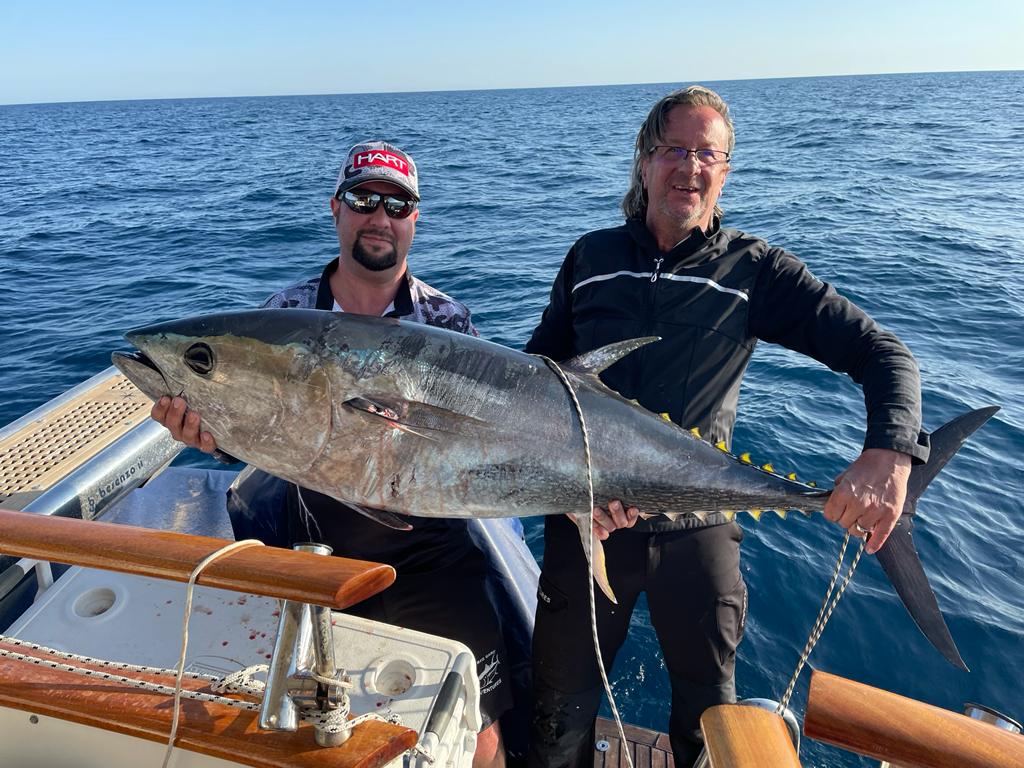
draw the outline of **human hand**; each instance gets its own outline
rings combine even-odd
[[[836,478],[835,487],[823,510],[826,517],[848,529],[852,535],[859,537],[867,536],[865,551],[874,555],[884,544],[898,521],[903,509],[911,467],[911,459],[908,455],[888,449],[866,449],[847,469]]]
[[[184,398],[164,396],[155,402],[150,414],[153,419],[168,429],[174,439],[212,455],[217,449],[216,441],[210,433],[201,430],[201,418],[197,411],[187,410],[187,404]]]
[[[639,510],[635,507],[624,508],[622,502],[618,500],[613,500],[608,505],[607,510],[599,506],[593,507],[593,531],[595,538],[601,541],[605,541],[612,532],[621,528],[630,528],[634,526],[639,516]],[[572,519],[574,515],[567,515]]]

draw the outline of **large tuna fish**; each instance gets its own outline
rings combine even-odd
[[[347,314],[291,309],[217,314],[156,325],[126,334],[140,353],[114,355],[114,364],[149,396],[183,395],[223,450],[279,477],[344,501],[396,528],[394,513],[433,517],[495,517],[577,513],[585,548],[590,556],[587,475],[581,423],[564,381],[543,359],[472,337],[419,324]],[[719,511],[821,510],[830,492],[754,467],[612,392],[599,381],[597,373],[653,338],[607,346],[561,365],[578,397],[589,433],[596,500],[623,499],[648,514],[706,514]],[[960,417],[932,435],[932,460],[913,471],[903,519],[877,557],[924,635],[954,664],[964,666],[919,562],[910,534],[915,502],[924,488],[967,437],[998,409],[989,407]],[[599,543],[593,554],[595,580],[612,600]]]

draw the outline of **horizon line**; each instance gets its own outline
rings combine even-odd
[[[132,98],[87,99],[56,101],[24,102],[1,102],[0,107],[37,106],[49,106],[53,105],[134,102],[248,99],[273,98],[297,98],[335,96],[364,96],[505,91],[648,86],[674,84],[667,81],[652,81],[639,83],[613,83],[535,86],[508,86],[489,88],[463,88],[435,89],[431,88],[391,91],[359,91],[343,92],[242,94],[207,96],[171,96]],[[758,77],[747,77],[700,80],[704,83],[729,83],[736,82],[836,78],[903,76],[930,74],[986,74],[1024,72],[1024,69],[979,69],[975,70],[928,70],[897,72],[876,72],[833,74]]]

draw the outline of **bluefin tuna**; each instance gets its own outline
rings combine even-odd
[[[436,517],[494,517],[575,514],[587,556],[591,557],[587,473],[582,424],[567,383],[575,394],[589,433],[594,494],[598,502],[621,498],[649,516],[774,511],[820,512],[830,492],[746,462],[609,390],[597,377],[606,367],[655,339],[639,339],[611,345],[561,363],[561,374],[549,361],[471,336],[398,320],[293,308],[215,314],[155,325],[125,334],[139,352],[113,355],[114,364],[149,397],[182,395],[224,451],[281,478],[345,502],[392,527],[404,527],[397,515]],[[877,557],[904,604],[925,635],[951,663],[966,669],[942,616],[911,539],[915,505],[922,491],[968,436],[999,409],[993,406],[968,413],[934,432],[930,462],[913,469],[904,516]],[[592,555],[596,583],[613,601],[599,541]]]

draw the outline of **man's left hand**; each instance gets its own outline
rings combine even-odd
[[[826,517],[848,529],[853,536],[869,536],[865,549],[868,554],[874,554],[882,547],[898,521],[903,509],[911,467],[911,459],[908,455],[888,449],[865,449],[858,459],[836,478],[835,487],[823,510]]]

